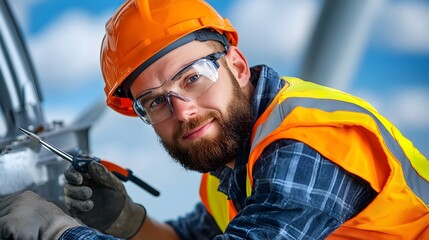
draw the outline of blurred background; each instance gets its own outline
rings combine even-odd
[[[210,4],[222,15],[230,20],[239,33],[239,47],[247,57],[251,65],[266,64],[273,67],[282,75],[294,76],[323,83],[351,93],[368,101],[397,126],[407,138],[411,139],[425,156],[429,157],[429,27],[429,0],[362,0],[350,1],[292,0],[236,0],[222,1],[210,0]],[[105,23],[123,0],[14,0],[9,2],[16,16],[32,58],[42,91],[44,112],[49,121],[63,121],[66,125],[72,123],[80,114],[93,105],[104,101],[103,82],[99,65],[99,51]],[[125,183],[129,193],[135,201],[145,205],[149,214],[161,220],[172,218],[190,211],[198,200],[199,174],[187,171],[172,161],[159,144],[151,127],[146,125],[138,119],[125,117],[107,109],[90,130],[90,144],[92,154],[119,164],[130,169],[161,192],[161,197],[155,198],[131,183]],[[330,8],[323,10],[324,4],[331,4]]]

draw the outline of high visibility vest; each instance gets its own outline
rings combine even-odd
[[[329,239],[429,239],[429,162],[397,128],[365,101],[346,93],[295,78],[283,78],[288,82],[257,121],[252,131],[251,148],[247,166],[247,196],[251,195],[253,179],[252,174],[254,163],[269,144],[280,139],[293,139],[309,145],[325,157],[350,173],[366,180],[378,194],[372,202],[361,212],[347,221],[329,236]],[[223,193],[216,191],[220,180],[209,174],[203,174],[200,189],[201,200],[223,232],[231,220],[236,216],[237,212],[232,202]]]

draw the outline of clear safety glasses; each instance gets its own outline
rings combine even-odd
[[[147,90],[139,96],[133,101],[133,108],[136,114],[147,124],[153,124],[164,120],[171,116],[173,109],[171,101],[171,97],[175,97],[184,101],[190,101],[196,99],[216,82],[218,78],[218,73],[219,63],[216,61],[226,54],[225,52],[217,52],[197,60],[191,63],[178,72],[170,81],[166,81],[159,87]]]

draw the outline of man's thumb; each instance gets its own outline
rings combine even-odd
[[[89,164],[88,168],[88,172],[91,177],[96,183],[101,185],[107,187],[122,191],[123,189],[121,181],[113,174],[109,171],[101,164],[95,161],[94,161]]]

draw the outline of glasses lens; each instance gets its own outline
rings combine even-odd
[[[139,99],[135,99],[137,100],[133,101],[133,107],[134,111],[145,123],[150,124],[151,124],[151,122],[148,115],[146,111],[141,105]]]
[[[152,124],[164,120],[170,116],[173,109],[170,105],[170,97],[176,97],[184,101],[192,100],[197,98],[209,88],[218,78],[218,70],[219,66],[216,61],[222,55],[218,54],[220,56],[216,58],[210,57],[202,58],[184,68],[175,75],[172,80],[163,84],[162,88],[153,89],[149,92],[147,92],[133,101],[133,108],[136,113],[145,123]],[[168,94],[173,91],[176,94]]]
[[[135,112],[145,123],[152,124],[163,120],[170,116],[171,112],[165,95],[159,95],[155,92],[151,91],[136,99],[133,103],[133,107]]]
[[[201,59],[186,67],[173,77],[172,81],[177,81],[178,79],[191,80],[193,76],[204,76],[206,77],[213,82],[217,81],[218,76],[218,72],[217,70],[218,66],[216,63],[216,66],[212,60],[205,59]]]
[[[172,80],[175,87],[171,90],[192,99],[194,99],[201,95],[204,91],[208,89],[213,83],[217,81],[218,77],[218,73],[217,69],[210,60],[205,59],[201,59],[184,69],[177,75]]]

